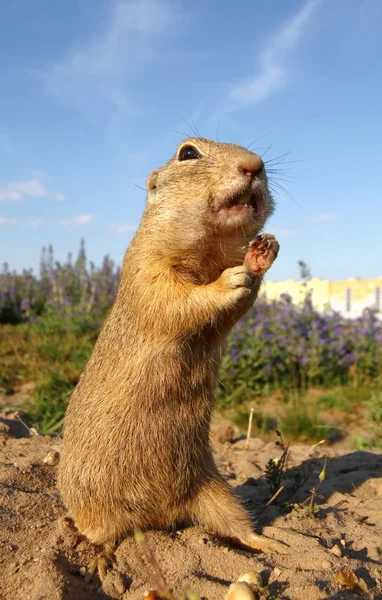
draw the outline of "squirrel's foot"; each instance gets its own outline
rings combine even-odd
[[[286,544],[277,540],[253,533],[250,537],[243,539],[240,538],[236,540],[241,547],[246,550],[255,552],[260,553],[268,553],[275,552],[281,554],[287,553],[289,546]]]
[[[85,577],[85,581],[88,582],[92,579],[97,571],[101,582],[106,578],[107,572],[110,567],[114,567],[116,563],[115,552],[116,547],[115,544],[104,544],[101,552],[99,552],[93,560],[89,563]]]

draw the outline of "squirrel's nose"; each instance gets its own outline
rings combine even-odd
[[[240,157],[238,167],[241,172],[250,177],[261,174],[264,169],[264,162],[259,155],[249,152],[244,154]]]

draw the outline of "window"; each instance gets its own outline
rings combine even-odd
[[[375,303],[377,311],[380,312],[381,310],[381,289],[380,287],[376,287],[375,292]]]
[[[346,312],[350,312],[351,310],[351,288],[346,288]]]

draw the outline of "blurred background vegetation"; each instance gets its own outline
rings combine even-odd
[[[246,430],[250,408],[254,408],[254,434],[267,438],[277,427],[289,440],[325,440],[359,448],[382,448],[382,322],[370,308],[360,318],[349,320],[336,313],[319,314],[312,306],[307,286],[306,298],[301,306],[293,305],[287,295],[272,303],[258,301],[253,309],[233,330],[224,356],[217,393],[217,420],[231,420],[242,431]],[[19,273],[11,272],[5,263],[0,273],[0,406],[3,411],[18,409],[27,412],[31,423],[43,433],[59,433],[67,403],[97,338],[98,332],[114,300],[120,275],[119,269],[107,255],[98,269],[87,259],[83,241],[76,258],[69,255],[65,263],[55,261],[53,247],[42,250],[39,275],[35,276],[30,270]],[[309,280],[309,268],[300,260],[301,279]]]

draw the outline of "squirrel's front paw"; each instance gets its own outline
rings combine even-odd
[[[279,250],[279,244],[273,234],[261,234],[252,241],[249,244],[248,250],[243,263],[256,275],[260,275],[266,272],[271,266],[277,257]]]
[[[239,295],[250,295],[256,282],[256,277],[252,271],[245,265],[242,265],[224,270],[218,281],[220,286],[226,291],[231,291],[236,290],[242,293]]]

